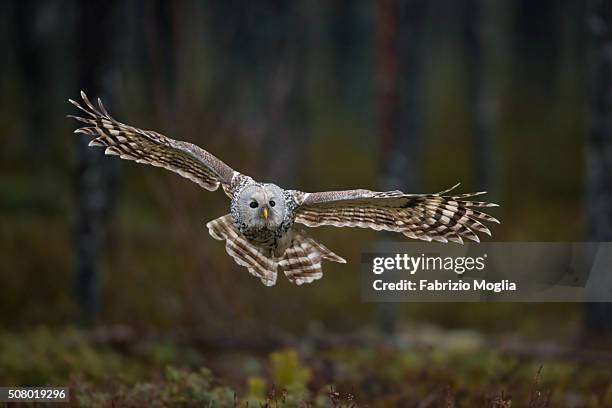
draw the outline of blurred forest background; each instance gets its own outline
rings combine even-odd
[[[154,361],[194,367],[205,363],[238,389],[256,395],[259,375],[283,383],[258,365],[256,355],[290,347],[312,363],[310,369],[330,382],[360,383],[340,378],[332,356],[323,362],[313,357],[319,343],[325,349],[357,344],[374,361],[381,361],[376,347],[363,339],[374,337],[376,345],[419,339],[431,350],[442,344],[481,345],[546,344],[569,374],[555,383],[569,387],[580,371],[612,359],[582,355],[610,330],[612,315],[606,305],[556,304],[429,304],[379,305],[360,302],[360,252],[370,241],[401,238],[369,231],[321,228],[311,233],[349,261],[348,265],[326,264],[324,279],[298,288],[280,277],[276,287],[267,288],[228,258],[222,244],[210,239],[204,223],[228,212],[228,202],[221,192],[211,193],[169,172],[104,156],[103,149],[86,148],[87,139],[72,133],[78,124],[64,116],[76,112],[67,101],[83,89],[91,97],[101,96],[111,114],[121,121],[201,145],[241,172],[291,188],[315,191],[352,188],[399,189],[409,192],[436,192],[462,181],[461,192],[489,190],[487,199],[502,204],[493,214],[503,222],[492,231],[494,241],[555,241],[612,240],[612,10],[606,1],[449,0],[309,1],[66,1],[34,0],[0,3],[0,259],[0,378],[2,385],[59,381],[91,380],[78,357],[58,368],[35,360],[64,359],[56,346],[77,335],[86,345],[86,367],[101,365],[102,378],[129,359],[122,350],[116,366],[106,366],[117,347],[145,338]],[[612,400],[609,371],[572,395],[601,404]],[[536,347],[513,347],[528,364],[547,366]],[[270,356],[271,367],[287,365],[300,372],[296,356],[287,351]],[[232,358],[214,359],[222,353],[246,352],[246,375],[227,367],[243,367]],[[435,375],[434,390],[468,385]],[[480,369],[491,362],[480,351],[463,355]],[[366,398],[378,398],[391,388],[378,387],[365,392]],[[432,360],[420,364],[409,361],[408,367],[426,370]],[[526,370],[526,389],[537,370]],[[441,362],[463,373],[453,359]],[[584,346],[587,333],[597,340]],[[193,353],[182,357],[187,343]],[[498,384],[485,369],[483,377]]]

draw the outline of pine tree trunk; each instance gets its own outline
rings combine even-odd
[[[74,245],[75,291],[80,307],[78,321],[82,324],[92,323],[100,307],[99,295],[100,289],[100,256],[103,251],[105,225],[114,200],[116,190],[114,186],[116,178],[117,161],[104,157],[104,149],[88,148],[89,139],[82,135],[75,135],[76,152],[74,178],[75,211],[76,215],[73,233]],[[113,15],[114,3],[106,1],[93,1],[88,3],[77,2],[77,24],[75,28],[77,69],[77,83],[79,88],[87,92],[91,99],[95,96],[104,94],[110,57],[109,48],[110,35],[113,31],[111,19]],[[77,93],[73,98],[79,98]]]
[[[496,163],[493,134],[494,114],[494,104],[485,66],[485,43],[483,33],[483,21],[484,6],[481,0],[464,0],[462,9],[463,13],[463,30],[465,53],[466,80],[468,105],[475,152],[476,189],[489,191],[493,200],[497,198],[496,183],[498,176],[498,170]]]
[[[400,4],[395,0],[382,0],[378,1],[376,36],[377,59],[376,82],[378,98],[378,136],[381,148],[381,167],[383,176],[382,185],[385,190],[415,191],[418,187],[418,169],[417,165],[418,143],[420,130],[419,95],[421,48],[423,33],[423,22],[425,15],[425,2],[418,0],[411,0]],[[379,307],[379,320],[381,329],[389,334],[394,331],[397,319],[397,304],[385,303]]]

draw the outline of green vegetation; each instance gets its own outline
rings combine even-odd
[[[486,347],[481,341],[462,341],[463,347],[432,346],[437,340],[409,346],[393,345],[380,339],[375,346],[338,346],[317,350],[302,347],[267,353],[214,352],[196,347],[144,340],[130,340],[121,343],[98,335],[70,329],[55,331],[37,329],[19,334],[0,334],[0,383],[7,385],[68,385],[71,389],[73,405],[85,407],[119,406],[124,407],[300,407],[419,406],[420,402],[455,407],[507,407],[511,406],[528,407],[555,407],[559,406],[608,407],[612,402],[612,367],[604,365],[587,365],[559,358],[531,358]],[[450,336],[457,341],[458,334],[439,332],[439,337]]]

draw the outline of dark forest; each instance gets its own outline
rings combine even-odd
[[[96,406],[547,407],[612,407],[612,307],[606,303],[369,303],[362,301],[359,267],[362,252],[369,242],[407,240],[397,235],[361,229],[317,228],[311,234],[348,260],[348,264],[327,263],[323,279],[300,287],[282,279],[268,289],[226,255],[223,245],[209,236],[205,223],[228,212],[228,202],[221,192],[209,192],[169,172],[103,155],[105,150],[87,147],[89,139],[76,133],[69,98],[77,99],[81,90],[100,98],[117,120],[200,145],[241,172],[291,188],[314,191],[360,188],[434,194],[461,181],[461,192],[487,190],[486,200],[501,204],[493,213],[501,221],[487,242],[612,241],[612,3],[604,1],[451,0],[217,1],[115,1],[34,0],[1,2],[0,13],[0,386],[68,386],[71,391],[71,406]]]

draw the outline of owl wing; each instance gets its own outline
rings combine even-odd
[[[78,129],[74,132],[93,136],[97,136],[88,145],[93,146],[106,146],[105,154],[117,155],[121,158],[164,168],[174,172],[196,183],[207,190],[215,191],[221,183],[227,192],[234,174],[234,170],[219,159],[203,149],[193,144],[172,139],[153,131],[144,130],[121,123],[110,116],[98,98],[98,109],[90,102],[85,93],[81,91],[81,96],[86,107],[73,100],[69,99],[71,103],[88,115],[89,117],[68,116],[89,125]]]
[[[458,184],[450,189],[434,194],[406,194],[400,191],[377,192],[368,190],[353,190],[310,193],[294,192],[298,204],[295,221],[310,227],[327,225],[339,227],[357,227],[399,232],[410,238],[428,241],[453,242],[463,243],[464,238],[479,242],[478,232],[492,235],[482,221],[500,223],[493,217],[474,208],[481,207],[494,207],[498,205],[491,203],[467,200],[466,199],[486,193],[482,192],[454,195],[449,194]]]

